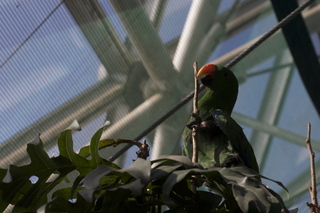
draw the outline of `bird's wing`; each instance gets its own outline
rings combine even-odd
[[[216,124],[221,130],[228,138],[232,146],[235,150],[240,156],[246,166],[255,170],[258,170],[258,168],[256,160],[251,146],[242,130],[241,126],[225,112],[219,109],[214,109],[211,111],[212,117],[213,117]],[[255,161],[253,162],[250,161]]]

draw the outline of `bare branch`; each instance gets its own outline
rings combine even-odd
[[[194,80],[195,88],[193,102],[193,113],[197,115],[199,114],[198,105],[198,95],[199,85],[197,77],[198,69],[197,61],[196,63],[195,61],[193,65],[194,71]],[[192,135],[193,151],[192,162],[197,163],[198,161],[198,144],[197,133],[198,129],[195,127],[193,127],[192,130]]]
[[[312,203],[311,204],[307,202],[308,203],[306,203],[309,208],[311,212],[315,213],[319,213],[320,211],[320,207],[319,209],[317,198],[316,179],[315,165],[314,162],[315,154],[312,149],[310,137],[311,133],[311,125],[309,121],[308,126],[307,134],[306,143],[309,153],[310,157],[310,161],[311,179],[311,186],[309,189]]]

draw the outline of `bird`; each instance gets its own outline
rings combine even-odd
[[[252,147],[244,133],[242,128],[231,116],[231,114],[237,99],[239,85],[236,77],[232,71],[222,65],[208,64],[202,67],[197,74],[197,78],[201,78],[201,82],[206,88],[206,92],[198,102],[199,115],[193,114],[183,132],[182,137],[184,145],[182,153],[192,159],[192,127],[198,128],[198,147],[199,145],[198,161],[204,168],[217,167],[224,167],[245,166],[259,173],[259,167]]]

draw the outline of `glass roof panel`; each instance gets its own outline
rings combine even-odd
[[[6,21],[2,23],[5,30],[1,31],[0,37],[6,41],[2,47],[1,70],[2,98],[6,100],[1,105],[1,114],[6,121],[6,125],[1,125],[1,141],[5,141],[15,134],[54,110],[91,86],[97,83],[97,71],[100,67],[100,63],[87,41],[64,6],[58,6],[53,15],[46,19],[57,5],[43,5],[43,8],[38,5],[39,1],[30,1],[30,3],[20,3],[17,8],[14,3],[7,3],[4,10],[8,12],[3,14],[1,19]]]
[[[159,1],[154,0],[136,1],[132,0],[122,4],[115,0],[105,1],[52,1],[48,2],[36,0],[24,1],[7,1],[0,2],[0,63],[0,140],[2,144],[1,155],[6,156],[1,165],[16,162],[25,163],[25,145],[41,131],[47,150],[51,150],[60,131],[64,129],[76,118],[83,127],[83,132],[75,133],[76,149],[89,142],[90,136],[108,119],[112,123],[106,129],[102,137],[123,138],[133,139],[193,90],[192,62],[198,61],[200,66],[206,63],[219,63],[224,65],[249,46],[257,38],[277,24],[277,20],[269,1],[216,1],[212,2],[175,0]],[[308,167],[308,156],[304,142],[308,120],[312,123],[312,137],[317,158],[319,161],[320,142],[320,126],[319,117],[296,68],[281,31],[279,31],[238,63],[232,68],[240,83],[239,93],[233,116],[243,127],[258,157],[263,174],[287,184],[293,195],[293,201],[286,201],[291,205],[304,206],[306,191],[300,192],[296,185],[302,184],[297,179],[303,179],[305,183],[310,178],[301,176]],[[190,102],[145,137],[151,145],[151,158],[155,158],[162,154],[180,154],[181,150],[179,143],[182,131],[189,118],[191,110]],[[317,54],[320,54],[319,29],[316,18],[320,12],[320,6],[316,4],[303,13]],[[120,164],[130,165],[135,157],[136,148],[131,148],[128,153],[116,161]],[[119,148],[113,151],[101,153],[107,158],[112,156]]]

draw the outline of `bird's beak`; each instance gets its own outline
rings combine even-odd
[[[198,72],[197,77],[198,79],[203,76],[213,76],[215,69],[215,65],[211,64],[210,64],[203,66]]]

